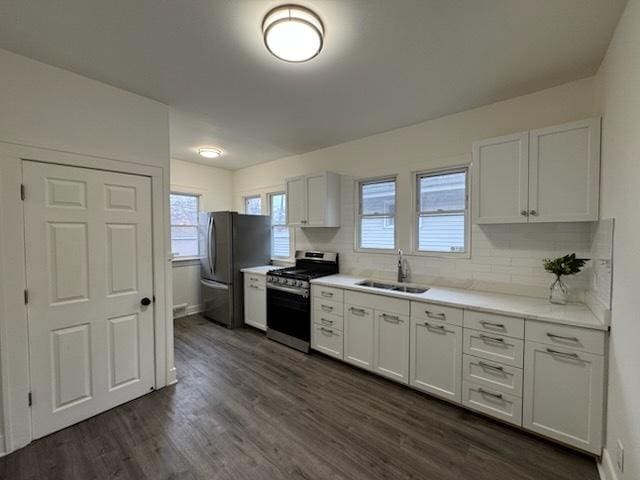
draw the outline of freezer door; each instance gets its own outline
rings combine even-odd
[[[204,308],[203,316],[228,326],[231,324],[232,318],[233,294],[233,289],[232,285],[225,284],[205,279],[201,279],[201,284],[202,300]]]

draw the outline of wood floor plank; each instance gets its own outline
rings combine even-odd
[[[228,330],[195,314],[175,321],[176,364],[180,379],[179,384],[155,392],[32,443],[25,448],[0,459],[0,479],[23,480],[161,479],[214,480],[370,480],[374,479],[467,480],[598,480],[594,459],[318,354],[306,355],[265,339],[264,334],[251,329]]]

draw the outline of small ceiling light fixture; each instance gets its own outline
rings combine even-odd
[[[212,148],[199,148],[198,151],[199,155],[203,157],[211,159],[220,157],[222,153],[220,150]]]
[[[323,46],[324,27],[319,17],[312,11],[304,7],[293,5],[284,5],[272,9],[264,18],[262,28],[265,46],[275,57],[288,62],[298,63],[307,61],[315,57],[321,50]]]

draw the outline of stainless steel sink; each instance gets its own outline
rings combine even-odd
[[[366,280],[361,282],[356,285],[380,289],[402,292],[406,293],[419,294],[426,292],[429,288],[402,285],[387,283],[380,282],[372,280]]]

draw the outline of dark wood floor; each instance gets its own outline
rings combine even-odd
[[[176,321],[176,360],[180,382],[40,440],[0,460],[0,478],[13,480],[74,479],[235,479],[268,480],[313,479],[554,480],[598,480],[594,460],[532,436],[316,354],[307,356],[267,340],[261,333],[248,329],[229,331],[195,315]]]

